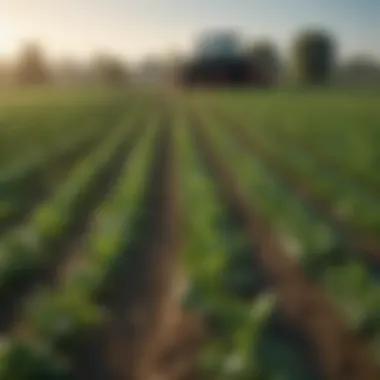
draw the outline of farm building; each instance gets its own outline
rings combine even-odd
[[[221,85],[236,86],[265,85],[265,76],[261,75],[260,71],[254,60],[245,54],[239,37],[235,32],[216,32],[206,33],[201,36],[197,42],[194,56],[190,61],[185,64],[182,73],[182,83],[189,86],[194,85],[219,86]]]

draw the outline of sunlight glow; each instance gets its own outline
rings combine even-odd
[[[6,22],[4,20],[0,19],[0,54],[7,54],[11,52],[14,46],[12,36],[12,31],[10,25]]]

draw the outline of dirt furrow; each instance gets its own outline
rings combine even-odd
[[[237,179],[207,134],[199,119],[195,119],[193,127],[194,132],[201,149],[206,159],[214,170],[220,183],[226,199],[233,207],[254,247],[258,249],[258,255],[260,263],[279,299],[280,309],[285,318],[303,335],[313,348],[315,357],[324,375],[327,380],[372,380],[379,379],[380,375],[376,366],[371,352],[367,345],[358,337],[346,329],[342,319],[330,303],[327,297],[321,289],[309,282],[298,263],[287,255],[271,228],[269,221],[259,214],[247,197],[243,189],[239,187]]]
[[[96,344],[102,351],[101,356],[112,370],[112,378],[119,380],[132,379],[145,380],[163,377],[167,380],[172,362],[162,368],[158,367],[160,356],[167,343],[168,337],[180,322],[181,318],[179,311],[172,299],[176,258],[180,243],[177,172],[173,138],[169,124],[166,119],[157,139],[155,157],[144,197],[143,207],[138,221],[134,226],[134,241],[126,247],[117,269],[110,277],[107,288],[101,298],[111,314],[110,320],[102,328]],[[88,368],[94,361],[95,350],[87,352],[87,357],[78,369],[78,379],[107,379],[96,369],[89,373]]]

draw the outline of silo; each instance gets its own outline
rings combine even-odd
[[[198,39],[196,46],[196,54],[195,54],[198,59],[231,59],[236,58],[240,56],[242,51],[241,46],[240,38],[237,32],[230,31],[214,31],[203,33]]]
[[[248,65],[243,53],[242,45],[239,33],[228,30],[223,30],[215,31],[206,32],[200,35],[196,42],[194,56],[185,73],[185,83],[191,84],[212,85],[241,85],[247,83],[248,79]]]

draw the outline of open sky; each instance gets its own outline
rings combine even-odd
[[[276,41],[280,48],[286,51],[289,47],[295,32],[305,26],[324,26],[334,33],[340,44],[340,51],[343,56],[359,53],[369,53],[380,58],[380,0],[0,0],[0,54],[12,54],[24,40],[40,40],[53,57],[72,55],[85,58],[95,51],[103,51],[120,54],[131,60],[137,60],[149,53],[164,53],[174,50],[187,51],[191,48],[194,37],[202,30],[215,27],[232,27],[242,32],[244,37],[253,39],[263,37],[269,37]]]

